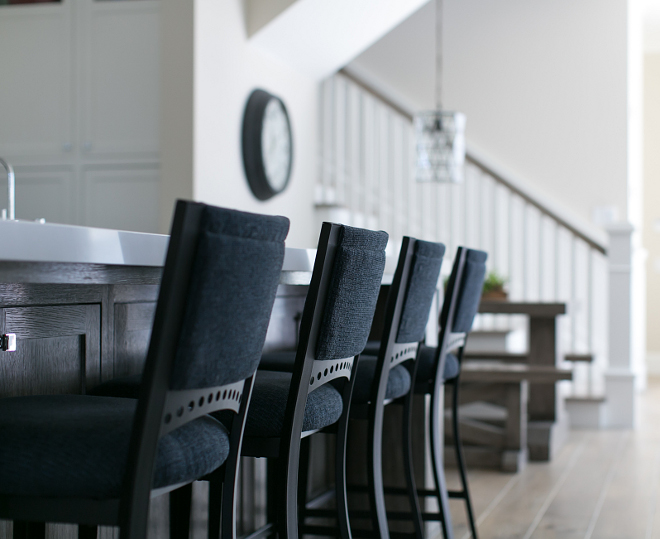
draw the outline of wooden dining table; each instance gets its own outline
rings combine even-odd
[[[490,314],[524,315],[528,316],[528,343],[527,352],[523,354],[515,354],[480,352],[468,354],[469,358],[475,359],[479,358],[513,362],[523,362],[530,366],[554,370],[559,367],[560,360],[558,344],[559,340],[559,330],[558,317],[566,313],[566,304],[559,302],[516,302],[496,300],[482,300],[479,307],[479,313]],[[530,461],[550,461],[568,438],[569,422],[565,410],[563,400],[558,389],[558,380],[550,377],[544,382],[537,377],[529,383],[527,439]]]

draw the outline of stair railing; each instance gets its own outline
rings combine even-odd
[[[600,237],[536,196],[518,180],[489,164],[473,150],[468,149],[464,182],[458,185],[417,183],[414,178],[414,144],[412,114],[349,72],[343,70],[321,83],[320,171],[315,194],[317,210],[321,217],[339,220],[355,225],[388,230],[393,246],[406,234],[431,241],[443,241],[452,254],[460,244],[489,251],[489,268],[507,277],[509,300],[517,301],[567,302],[567,315],[559,318],[561,359],[573,360],[574,378],[565,392],[574,396],[604,395],[604,374],[607,364],[607,253],[604,236]],[[524,318],[504,315],[480,315],[475,327],[485,330],[516,330],[526,323]]]

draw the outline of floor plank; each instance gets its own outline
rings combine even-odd
[[[639,421],[636,430],[574,430],[560,454],[550,463],[532,463],[521,473],[512,475],[483,470],[470,470],[469,478],[480,539],[660,539],[660,379],[650,379],[648,389],[638,397]],[[460,501],[452,501],[452,515],[456,539],[469,538],[464,509]],[[448,470],[449,488],[457,486],[458,477],[455,471]]]

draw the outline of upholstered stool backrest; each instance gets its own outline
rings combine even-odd
[[[365,348],[374,313],[385,265],[385,249],[388,239],[387,233],[380,231],[376,232],[342,225],[334,225],[339,227],[339,231],[334,256],[334,262],[327,289],[321,326],[317,340],[315,358],[319,360],[326,360],[346,358],[358,355]]]
[[[419,342],[423,339],[434,295],[436,290],[445,249],[444,244],[416,240],[413,257],[406,289],[402,312],[395,343]]]
[[[451,311],[451,318],[449,326],[452,333],[468,333],[471,329],[480,302],[486,270],[487,252],[459,247],[453,269],[448,283],[446,292],[447,298],[444,303],[441,318],[441,326],[445,327]],[[451,295],[455,295],[455,304],[451,310],[451,300]]]
[[[286,218],[251,214],[179,200],[176,205],[154,321],[133,427],[125,478],[122,512],[130,523],[130,512],[143,512],[139,499],[148,499],[157,447],[160,438],[194,420],[220,410],[234,411],[230,436],[230,469],[225,470],[229,476],[235,476],[235,466],[239,455],[244,422],[252,381],[260,356],[284,258],[284,241],[290,224]]]
[[[189,389],[225,385],[247,378],[256,370],[261,355],[284,257],[284,243],[290,223],[285,217],[260,215],[206,206],[201,215],[198,241],[191,273],[183,321],[170,383],[171,389]]]

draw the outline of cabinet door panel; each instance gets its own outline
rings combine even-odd
[[[115,304],[115,350],[114,377],[126,376],[141,373],[146,357],[154,319],[156,304],[155,302],[139,303]]]
[[[41,6],[10,6],[0,8],[0,65],[2,69],[0,80],[0,155],[9,159],[24,156],[59,156],[69,148],[72,141],[72,69],[71,6],[70,2]]]
[[[2,333],[15,333],[17,337],[17,350],[13,352],[0,352],[0,397],[40,394],[84,393],[87,388],[100,382],[100,354],[101,350],[100,327],[100,305],[67,305],[65,306],[8,308],[0,310]]]
[[[77,224],[73,210],[73,202],[75,195],[72,167],[16,167],[16,217],[20,219],[33,220],[42,218],[51,223]],[[6,207],[6,193],[0,189],[0,207]]]
[[[90,2],[86,4],[82,27],[83,37],[81,52],[83,56],[83,151],[90,155],[124,154],[143,155],[153,158],[157,157],[159,140],[160,74],[160,3],[155,0],[144,0],[140,2]]]
[[[157,168],[117,169],[93,169],[85,171],[84,190],[84,224],[88,226],[155,233],[158,229],[159,180],[159,172]]]

